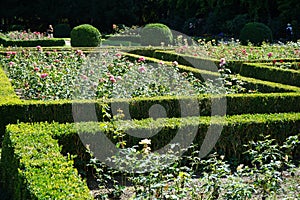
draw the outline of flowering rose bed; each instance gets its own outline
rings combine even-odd
[[[182,42],[179,47],[176,48],[176,52],[196,56],[203,57],[209,57],[218,59],[223,57],[229,60],[240,60],[244,61],[253,60],[270,60],[271,62],[274,60],[280,61],[282,59],[288,59],[292,58],[295,59],[300,58],[300,43],[289,43],[286,45],[278,44],[274,44],[270,45],[265,43],[259,47],[252,46],[250,43],[248,46],[244,46],[240,45],[238,41],[221,42],[217,44],[214,41],[210,42],[206,42],[203,40],[199,40],[197,45],[190,45],[186,42]]]
[[[0,36],[4,36],[9,39],[12,40],[33,40],[48,39],[48,37],[43,33],[41,33],[36,31],[32,32],[22,31],[12,31],[5,34],[1,33],[0,32]]]
[[[188,95],[204,93],[234,93],[238,91],[234,86],[225,87],[223,83],[226,81],[222,72],[218,81],[210,81],[202,82],[196,78],[190,73],[179,73],[177,66],[177,61],[173,62],[173,66],[168,66],[161,62],[157,64],[148,64],[143,57],[135,61],[130,61],[120,54],[113,50],[106,50],[93,54],[85,55],[80,49],[74,52],[66,51],[43,51],[42,47],[38,46],[35,50],[24,49],[20,52],[10,51],[6,52],[6,55],[1,55],[0,65],[4,68],[14,87],[21,95],[25,99],[40,99],[44,100],[53,99],[70,99],[78,98],[82,99],[101,98],[117,98],[148,97],[166,95]]]
[[[272,63],[268,63],[269,66],[272,66],[277,67],[283,69],[288,69],[299,70],[300,68],[300,62],[285,62],[282,60],[273,60]]]

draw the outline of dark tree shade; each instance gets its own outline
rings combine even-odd
[[[288,22],[292,24],[297,37],[300,24],[300,7],[299,0],[198,0],[100,0],[37,0],[33,1],[15,0],[0,0],[0,29],[4,30],[8,30],[14,25],[18,25],[22,28],[38,31],[45,31],[49,23],[54,25],[64,23],[68,23],[72,28],[78,25],[86,23],[91,24],[99,29],[103,33],[108,33],[112,32],[112,24],[123,24],[127,26],[137,25],[142,26],[149,23],[163,23],[167,25],[172,29],[189,34],[194,35],[210,34],[215,35],[224,32],[236,37],[240,29],[240,27],[249,22],[261,22],[269,26],[274,33],[274,36],[279,37]]]

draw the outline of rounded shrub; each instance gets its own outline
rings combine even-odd
[[[174,43],[173,42],[173,35],[169,27],[163,24],[159,23],[150,23],[152,24],[147,24],[141,31],[141,44],[144,45],[160,46],[163,42],[166,45]]]
[[[71,46],[76,47],[95,47],[99,45],[101,41],[101,34],[99,30],[93,26],[88,24],[83,24],[73,28],[71,32]]]
[[[273,38],[271,29],[269,27],[262,23],[256,22],[252,22],[245,24],[245,25],[242,29],[240,35],[240,40],[243,45],[247,45],[249,41],[255,45],[261,45],[263,41],[268,42],[272,42]]]
[[[71,29],[69,24],[61,23],[63,24],[58,24],[54,26],[54,37],[59,38],[66,38],[70,37],[70,35]]]

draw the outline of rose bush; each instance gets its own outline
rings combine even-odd
[[[141,57],[135,61],[130,61],[119,53],[112,50],[86,56],[80,49],[74,52],[62,51],[50,51],[44,52],[42,47],[37,46],[35,50],[24,50],[20,52],[9,51],[1,58],[0,65],[3,66],[15,89],[19,91],[23,99],[40,99],[44,100],[53,99],[68,99],[77,98],[81,99],[102,98],[120,98],[143,97],[148,97],[168,95],[196,95],[202,93],[234,93],[239,90],[226,86],[212,81],[202,82],[198,79],[194,77],[192,73],[180,73],[175,60],[173,66],[168,66],[161,62],[157,64],[153,64],[146,63],[145,58]],[[220,73],[220,79],[225,79],[224,73]]]

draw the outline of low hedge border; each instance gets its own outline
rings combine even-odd
[[[47,39],[41,40],[11,40],[4,38],[0,36],[0,44],[1,44],[5,47],[13,46],[24,47],[33,47],[40,46],[44,47],[55,46],[65,46],[65,41],[64,39],[56,38]]]
[[[223,96],[219,95],[204,95],[196,97],[166,97],[144,98],[110,100],[106,102],[116,110],[119,108],[123,110],[129,110],[125,115],[125,119],[142,119],[149,118],[149,110],[154,105],[160,105],[164,107],[168,117],[182,117],[180,102],[190,102],[188,101],[198,102],[199,106],[199,116],[211,116],[211,105],[216,105],[226,96],[226,107],[223,111],[228,115],[244,114],[251,113],[273,113],[296,112],[300,112],[300,93],[271,93],[269,94],[234,94]],[[69,122],[74,122],[72,107],[74,102],[66,100],[54,101],[23,101],[17,100],[16,102],[4,103],[0,105],[0,126],[1,130],[0,135],[2,136],[5,130],[5,126],[8,124],[13,124],[18,122],[29,122],[54,121],[62,123]],[[103,117],[101,112],[103,103],[103,101],[81,101],[76,103],[76,105],[82,105],[84,109],[90,106],[95,108],[98,121],[102,121]]]
[[[249,90],[254,90],[252,91],[258,90],[259,92],[266,93],[289,92],[300,92],[300,88],[293,86],[267,81],[259,80],[260,79],[251,78],[239,75],[232,75],[232,77],[236,77],[243,82],[246,83],[245,87]],[[195,59],[199,61],[197,65],[198,66],[194,66],[178,65],[179,70],[182,72],[192,72],[195,77],[203,81],[209,79],[213,80],[217,78],[219,78],[220,74],[218,72],[213,72],[211,68],[215,68],[215,71],[217,70],[215,65],[212,61],[206,60],[207,61],[197,59]],[[133,59],[137,59],[142,56],[141,55],[129,53],[124,52],[123,55],[127,56],[129,58]],[[145,58],[147,62],[151,62],[158,63],[162,61],[158,59],[149,57],[145,57]],[[165,64],[170,66],[173,64],[171,61],[167,61],[163,60]],[[202,66],[206,66],[207,67],[202,67]],[[204,68],[206,69],[201,69]]]
[[[15,102],[19,100],[19,99],[14,90],[14,89],[11,84],[3,69],[1,67],[0,70],[0,104],[5,103],[11,102],[11,101]]]
[[[106,39],[106,40],[113,41],[128,41],[133,43],[137,43],[140,44],[141,42],[141,36],[139,35],[124,35],[120,34],[122,35],[108,35]]]
[[[273,82],[285,84],[295,86],[300,86],[300,72],[295,70],[282,69],[268,66],[264,63],[269,63],[274,60],[248,60],[244,61],[240,60],[226,60],[227,64],[231,71],[235,74],[239,74],[243,76],[263,80]],[[218,66],[220,61],[215,59],[203,58],[187,55],[177,53],[171,50],[167,51],[158,50],[152,49],[137,49],[129,52],[129,53],[136,54],[163,60],[168,61],[177,61],[182,65],[184,65],[203,70],[210,71],[216,71],[216,66]],[[289,62],[300,62],[300,59],[280,59]],[[280,60],[279,58],[275,60]]]
[[[13,195],[14,199],[91,199],[86,187],[80,179],[76,170],[72,168],[73,162],[69,155],[84,155],[82,145],[77,145],[79,140],[78,133],[83,134],[91,140],[89,141],[95,141],[98,133],[106,133],[108,138],[113,138],[113,134],[101,123],[88,122],[90,123],[70,124],[46,123],[24,124],[25,123],[7,126],[2,153],[1,165],[3,169],[2,174],[2,180],[6,189]],[[222,132],[213,150],[225,155],[227,159],[233,160],[237,163],[245,161],[241,154],[246,150],[244,146],[248,141],[261,139],[259,134],[269,135],[281,144],[288,136],[298,134],[300,130],[300,113],[283,113],[279,114],[251,114],[222,117],[197,117],[183,118],[161,119],[155,120],[151,119],[147,119],[139,121],[122,121],[120,129],[124,128],[125,132],[147,133],[157,131],[158,133],[151,138],[152,143],[150,148],[154,151],[168,144],[177,133],[179,129],[196,130],[196,136],[193,143],[201,146],[207,133],[209,127],[221,127]],[[128,147],[138,144],[140,138],[132,137],[127,135],[126,139]],[[293,153],[295,157],[299,157],[299,146]],[[181,135],[183,142],[189,132],[188,131]],[[219,133],[212,132],[210,137],[219,137]],[[68,159],[61,154],[64,150],[65,155],[69,153]],[[90,144],[91,149],[96,144]],[[58,143],[63,146],[61,150]]]
[[[283,69],[271,66],[267,66],[266,64],[260,63],[244,63],[238,72],[240,75],[254,78],[262,80],[275,82],[284,84],[289,85],[297,86],[300,87],[300,71],[296,70],[287,69]]]
[[[51,137],[52,133],[49,131],[47,123],[31,125],[25,124],[8,126],[6,136],[4,140],[1,159],[2,173],[2,179],[1,181],[8,194],[12,195],[12,199],[18,200],[41,199],[88,199],[92,200],[93,199],[86,184],[82,180],[77,171],[73,166],[73,159],[64,157],[60,152],[61,150],[56,140]]]

